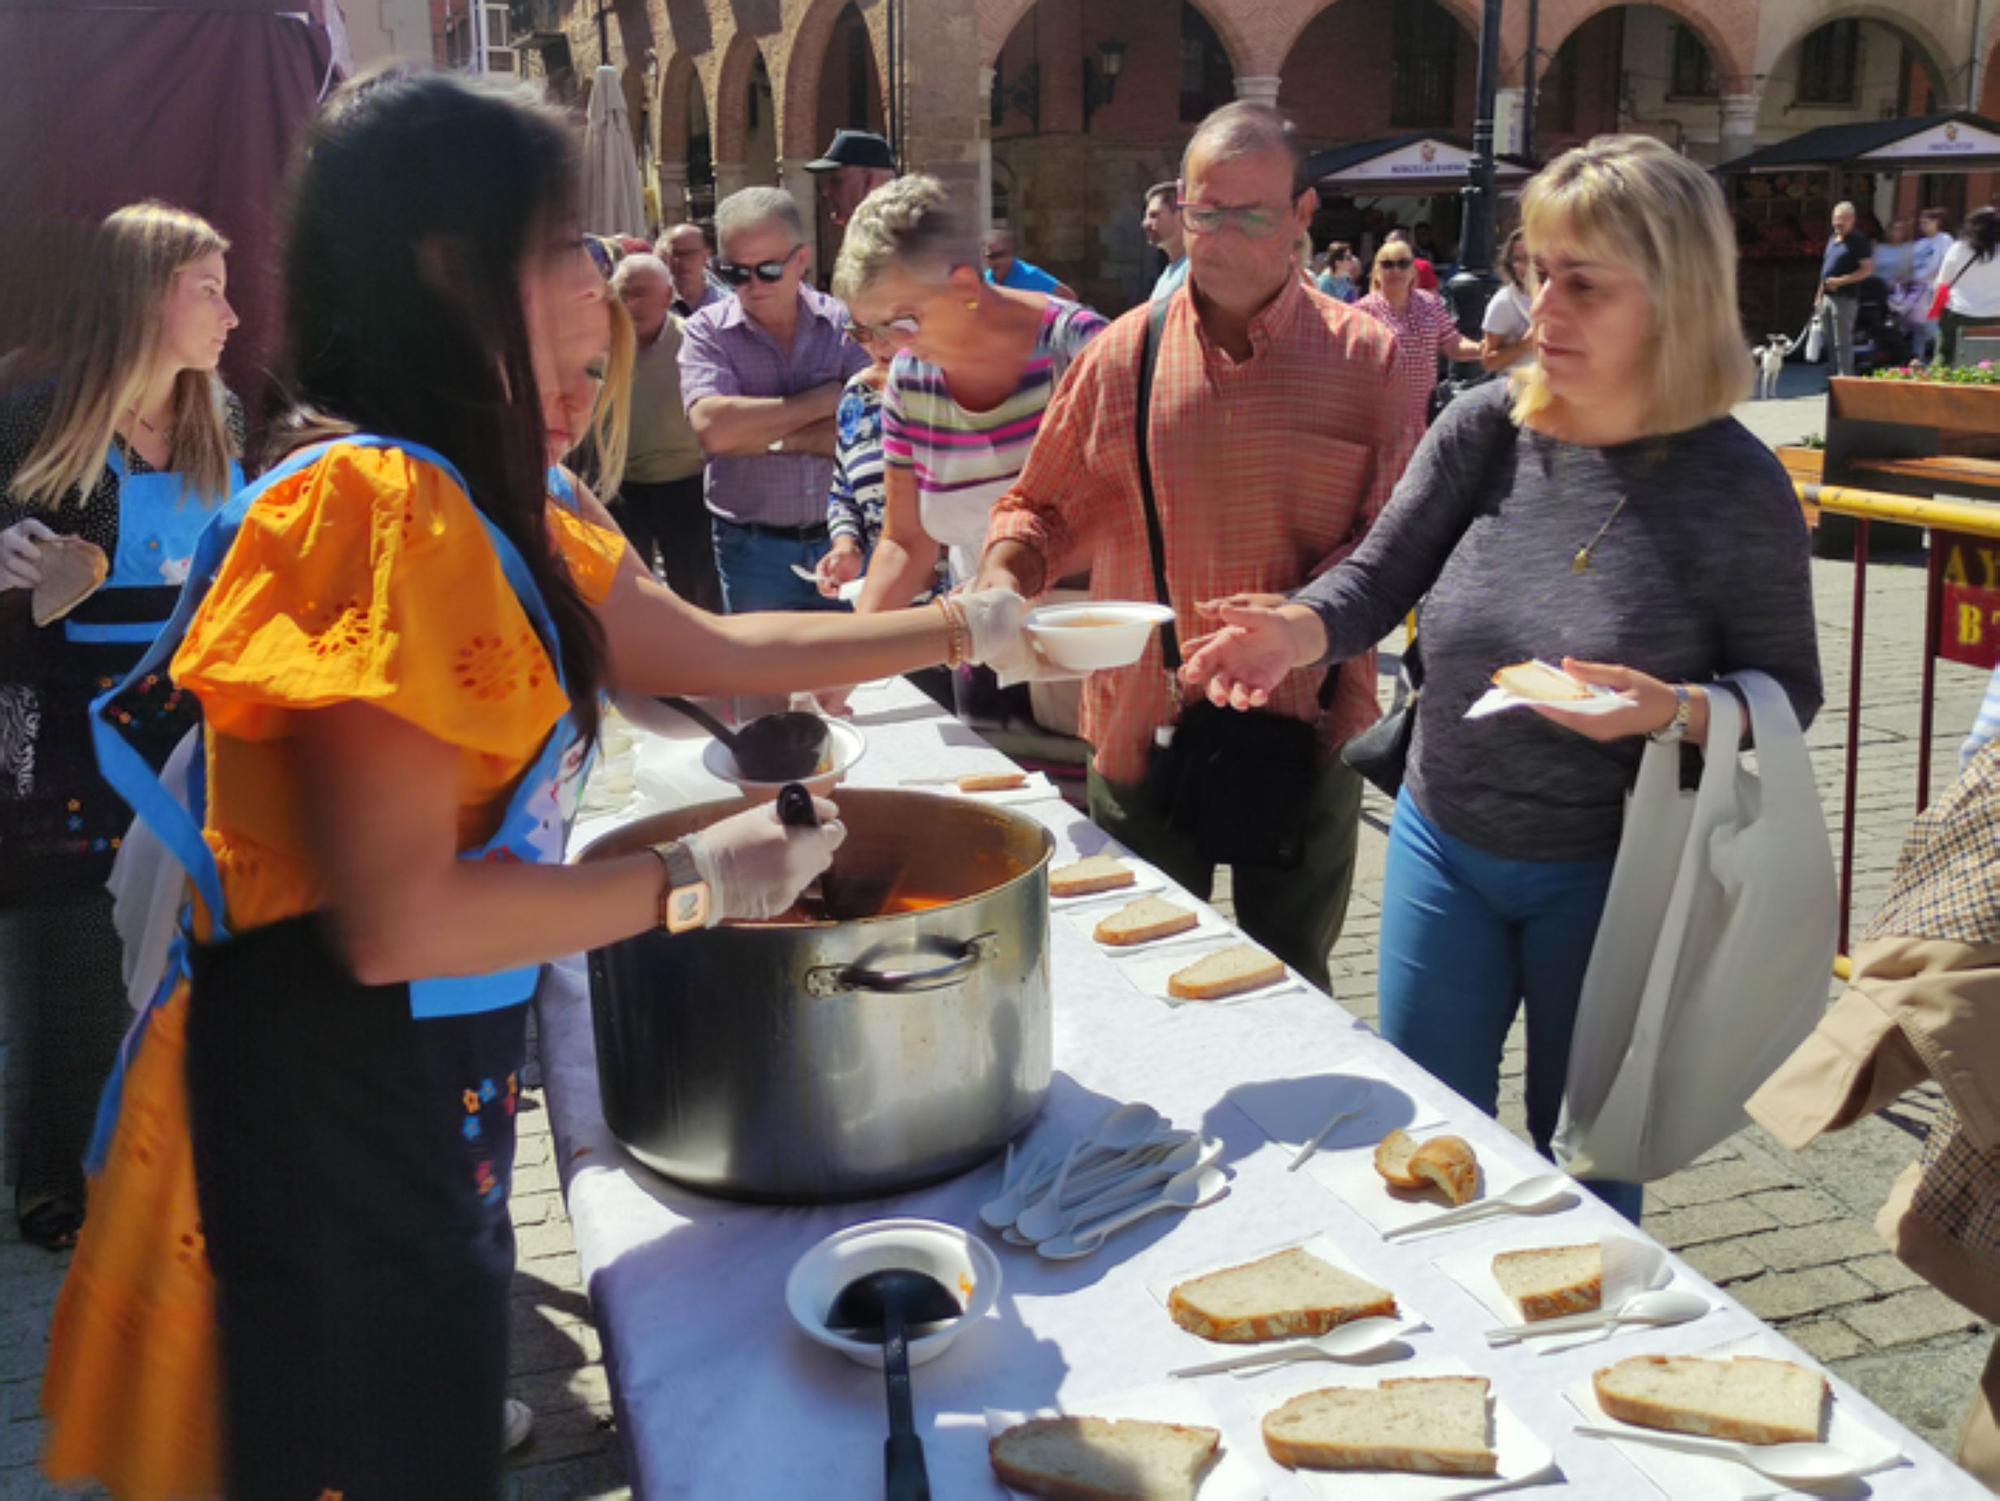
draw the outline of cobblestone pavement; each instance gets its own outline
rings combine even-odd
[[[1757,1130],[1746,1131],[1648,1191],[1646,1227],[1927,1439],[1949,1451],[1991,1332],[1922,1283],[1885,1252],[1871,1225],[1891,1179],[1916,1157],[1932,1101],[1919,1096],[1802,1154],[1789,1154]],[[627,1496],[607,1384],[562,1202],[540,1092],[527,1095],[513,1205],[520,1255],[513,1300],[513,1392],[537,1408],[536,1436],[514,1461],[510,1493],[524,1501]],[[1923,570],[1906,562],[1869,570],[1857,834],[1857,928],[1881,900],[1914,807]],[[56,1496],[32,1470],[41,1430],[36,1401],[48,1320],[66,1261],[14,1241],[10,1215],[0,1215],[0,1501]],[[1853,573],[1846,563],[1819,561],[1813,571],[1829,704],[1808,735],[1837,850]],[[1376,942],[1388,804],[1372,793],[1364,810],[1360,868],[1346,933],[1333,958],[1337,996],[1358,1015],[1373,1017]],[[1945,664],[1940,666],[1933,786],[1949,784],[1958,740],[1973,718],[1985,675]],[[1790,400],[1748,406],[1743,414],[1768,442],[1789,442],[1818,427],[1818,402]],[[1503,1062],[1502,1120],[1520,1131],[1523,1040],[1517,1027]]]

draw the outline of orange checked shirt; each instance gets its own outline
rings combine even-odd
[[[1149,430],[1152,470],[1164,541],[1168,585],[1182,643],[1212,628],[1194,606],[1237,592],[1290,592],[1350,552],[1386,503],[1409,452],[1398,418],[1393,333],[1293,279],[1250,325],[1251,357],[1236,362],[1203,331],[1188,287],[1175,294],[1162,329]],[[987,544],[1017,540],[1043,556],[1049,582],[1089,566],[1093,599],[1146,602],[1156,598],[1137,469],[1135,407],[1148,308],[1126,313],[1081,354],[1051,404],[1024,471],[993,513]],[[1142,781],[1155,729],[1178,718],[1157,633],[1137,665],[1093,674],[1085,686],[1082,727],[1103,778],[1127,786]],[[1334,699],[1319,726],[1328,750],[1375,722],[1377,713],[1373,653],[1342,665]],[[1304,720],[1318,719],[1319,671],[1293,673],[1272,696],[1271,709]]]

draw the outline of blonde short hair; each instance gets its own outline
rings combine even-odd
[[[941,180],[920,174],[898,178],[872,191],[850,218],[830,283],[834,296],[851,305],[885,271],[897,266],[922,281],[941,281],[960,265],[980,265],[977,239],[956,210]]]
[[[1649,290],[1655,314],[1650,366],[1650,433],[1678,433],[1722,417],[1750,393],[1753,374],[1739,319],[1735,230],[1718,186],[1704,169],[1648,135],[1601,136],[1560,156],[1529,183],[1521,202],[1522,226],[1531,249],[1539,253],[1554,242],[1574,243],[1583,255],[1631,269]],[[1525,421],[1555,401],[1538,362],[1514,374],[1514,420]]]

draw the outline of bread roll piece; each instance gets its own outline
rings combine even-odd
[[[1302,1249],[1292,1248],[1245,1265],[1201,1276],[1175,1286],[1169,1294],[1168,1311],[1176,1324],[1205,1339],[1221,1343],[1246,1344],[1321,1335],[1342,1324],[1365,1317],[1396,1315],[1397,1305],[1393,1294],[1346,1272]]]
[[[1194,1501],[1203,1476],[1219,1451],[1220,1435],[1217,1429],[1134,1420],[1109,1420],[1091,1417],[1029,1419],[1004,1431],[989,1441],[989,1461],[1002,1484],[1022,1493],[1066,1501]]]
[[[1401,1129],[1397,1128],[1388,1133],[1378,1145],[1374,1155],[1374,1164],[1378,1172],[1391,1186],[1414,1190],[1424,1187],[1424,1181],[1411,1172],[1408,1165],[1417,1148],[1417,1142]]]
[[[1376,1388],[1338,1387],[1298,1395],[1265,1417],[1262,1427],[1266,1447],[1275,1460],[1290,1467],[1323,1470],[1375,1469],[1433,1474],[1496,1476],[1499,1459],[1489,1440],[1488,1382],[1483,1376],[1387,1379]]]
[[[1492,683],[1517,697],[1539,702],[1556,703],[1584,701],[1594,696],[1589,688],[1548,664],[1532,660],[1502,668],[1492,675]]]
[[[1465,1204],[1479,1196],[1480,1176],[1476,1156],[1469,1144],[1459,1137],[1447,1135],[1433,1138],[1420,1145],[1408,1158],[1407,1169],[1418,1179],[1435,1185],[1454,1206]]]
[[[1715,1359],[1650,1355],[1629,1358],[1593,1374],[1593,1385],[1600,1407],[1611,1417],[1637,1426],[1757,1444],[1816,1441],[1820,1438],[1829,1387],[1824,1375],[1790,1362],[1751,1356]]]
[[[1133,887],[1136,882],[1136,873],[1121,861],[1111,856],[1099,855],[1050,870],[1050,896],[1067,898]]]
[[[1277,983],[1285,978],[1286,971],[1282,962],[1254,944],[1245,943],[1232,946],[1205,957],[1168,977],[1168,993],[1176,998],[1199,1001],[1221,999]]]
[[[1095,926],[1094,935],[1098,942],[1112,946],[1131,946],[1189,931],[1198,926],[1198,914],[1158,897],[1144,897],[1107,916]]]
[[[1515,1303],[1523,1320],[1529,1322],[1597,1310],[1602,1306],[1603,1282],[1603,1256],[1600,1242],[1586,1245],[1528,1249],[1501,1253],[1493,1258],[1492,1273],[1501,1290]]]
[[[60,536],[39,545],[38,562],[41,577],[32,590],[31,614],[34,625],[42,628],[66,616],[104,583],[110,570],[106,553],[96,545],[80,537]]]
[[[1028,780],[1026,773],[1014,772],[964,775],[956,779],[959,791],[969,793],[1005,791],[1026,787]]]

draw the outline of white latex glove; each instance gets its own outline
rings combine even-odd
[[[1002,688],[1024,682],[1074,679],[1084,675],[1055,665],[1042,656],[1024,627],[1028,604],[1010,589],[993,589],[958,592],[954,597],[965,613],[972,637],[971,660],[994,671]]]
[[[780,823],[774,802],[733,815],[685,839],[700,876],[710,886],[710,926],[727,919],[764,920],[779,916],[795,902],[806,886],[827,870],[846,834],[835,803],[815,797],[814,805],[821,823],[818,828],[796,829]]]
[[[25,518],[0,533],[0,590],[19,588],[32,589],[41,581],[40,555],[40,544],[56,540],[56,534],[41,522],[32,518]]]

